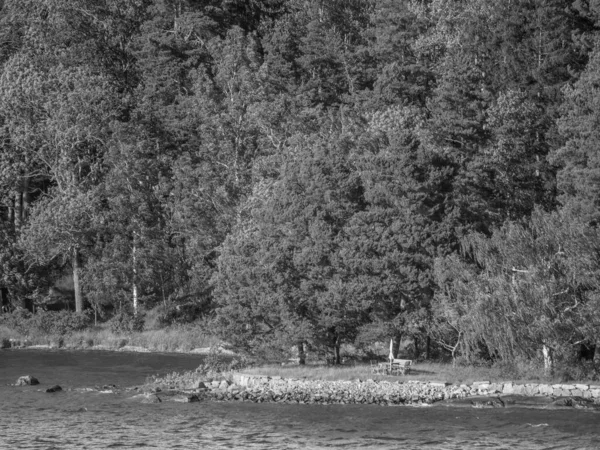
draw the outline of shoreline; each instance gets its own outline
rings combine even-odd
[[[0,350],[57,350],[80,351],[102,351],[121,352],[144,353],[170,354],[208,355],[215,350],[211,347],[200,347],[189,350],[173,350],[167,351],[132,345],[125,345],[120,347],[101,344],[90,346],[67,345],[45,344],[29,344],[25,341],[10,339],[10,346],[0,347]],[[238,355],[234,351],[218,346],[217,351],[220,355],[227,356],[234,356]]]
[[[600,385],[574,384],[516,384],[512,382],[492,383],[485,381],[456,385],[444,382],[406,381],[377,381],[372,379],[348,381],[323,381],[288,379],[277,377],[266,377],[258,375],[249,375],[238,373],[233,376],[234,382],[241,386],[256,388],[277,397],[288,398],[290,393],[298,394],[302,399],[317,403],[324,398],[345,404],[360,403],[374,403],[386,405],[395,405],[400,404],[418,406],[431,405],[442,402],[454,403],[464,401],[471,402],[473,407],[482,408],[507,407],[507,402],[502,398],[515,399],[547,399],[549,404],[558,403],[564,407],[596,409],[600,410]]]
[[[560,383],[556,384],[477,381],[469,384],[454,384],[447,382],[434,381],[357,379],[353,380],[320,380],[289,378],[231,372],[211,377],[196,373],[184,374],[181,380],[164,381],[159,379],[149,385],[137,387],[144,402],[161,402],[163,397],[168,401],[196,401],[203,400],[226,401],[275,402],[293,404],[372,404],[384,406],[400,406],[427,407],[440,405],[461,407],[488,408],[525,407],[561,409],[580,409],[600,411],[600,385],[577,383]],[[209,356],[211,347],[196,348],[189,351],[161,352],[138,346],[125,346],[117,348],[101,345],[86,348],[48,345],[32,345],[8,348],[4,350],[40,350],[99,351]],[[236,356],[234,351],[219,348],[220,354],[226,356]]]
[[[478,408],[482,409],[501,408],[575,409],[590,411],[600,411],[600,386],[590,385],[517,385],[511,382],[503,383],[475,382],[470,385],[457,385],[441,382],[367,380],[337,381],[315,380],[260,376],[236,372],[215,377],[188,376],[178,380],[157,380],[138,389],[142,392],[134,397],[145,403],[159,403],[163,401],[193,402],[200,401],[213,401],[323,405],[364,405],[429,407],[438,406]]]

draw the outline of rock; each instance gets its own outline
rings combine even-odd
[[[501,398],[497,397],[497,398],[486,400],[477,400],[472,402],[474,408],[502,408],[506,407],[504,402]]]
[[[218,386],[220,390],[222,390],[226,391],[228,388],[230,384],[229,383],[227,380],[222,380]]]
[[[144,399],[143,397],[141,403],[148,404],[160,403],[163,401],[158,396],[154,394],[149,394],[151,395],[144,395]]]
[[[113,384],[114,385],[109,385],[97,386],[95,387],[97,391],[98,391],[101,393],[113,393],[115,388],[116,390],[117,388],[117,386]]]
[[[505,383],[503,386],[503,391],[502,389],[503,394],[514,394],[515,392],[513,383]]]
[[[30,375],[25,375],[27,376],[22,376],[17,380],[16,385],[17,386],[34,385],[38,385],[39,381],[34,377]]]
[[[551,409],[573,408],[580,409],[596,409],[600,408],[600,405],[596,405],[593,400],[580,397],[561,397],[550,403],[547,407]]]
[[[523,385],[513,385],[513,394],[521,395],[525,395],[525,386]]]
[[[207,386],[203,381],[197,380],[193,380],[185,383],[182,387],[182,388],[186,390],[205,389],[207,388]]]
[[[52,393],[62,391],[62,389],[58,384],[47,389],[46,390],[45,392],[48,393]]]
[[[488,381],[479,381],[477,382],[473,382],[472,384],[472,388],[482,391],[488,390],[490,386],[490,382]]]
[[[539,385],[535,384],[526,384],[524,390],[524,395],[531,396],[537,395],[539,392]]]
[[[186,403],[195,402],[199,402],[200,400],[198,396],[193,394],[189,394],[191,395],[181,395],[173,396],[170,401],[177,402]]]

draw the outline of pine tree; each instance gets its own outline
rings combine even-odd
[[[362,314],[351,303],[342,284],[344,274],[338,265],[336,256],[344,226],[356,211],[364,207],[360,180],[350,167],[349,156],[354,145],[351,138],[337,133],[328,134],[324,131],[321,135],[299,136],[292,140],[281,161],[280,176],[275,180],[258,184],[247,205],[250,215],[237,225],[222,247],[215,276],[215,297],[218,305],[217,316],[222,332],[230,337],[234,331],[237,340],[258,346],[267,344],[290,345],[305,341],[318,346],[325,346],[334,350],[336,362],[340,361],[339,350],[341,343],[352,338]]]

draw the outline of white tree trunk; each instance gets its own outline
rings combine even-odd
[[[133,275],[133,284],[132,288],[133,304],[133,310],[135,316],[138,312],[138,298],[137,275],[137,265],[136,250],[137,252],[136,245],[136,238],[134,232],[133,246],[132,253]]]
[[[553,360],[552,349],[547,346],[548,345],[543,344],[542,349],[542,351],[544,359],[544,370],[547,375],[551,374],[553,370]]]
[[[75,310],[79,313],[83,311],[83,302],[81,285],[79,280],[80,268],[79,253],[77,247],[73,251],[72,261],[73,273],[73,281],[75,297]]]

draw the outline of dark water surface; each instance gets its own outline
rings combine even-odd
[[[300,405],[204,402],[183,404],[179,403],[142,404],[130,399],[131,393],[85,392],[67,389],[109,384],[128,386],[143,383],[147,376],[197,368],[201,361],[199,356],[180,355],[23,350],[19,351],[3,350],[0,354],[0,449],[201,449],[247,448],[254,449],[367,448],[392,449],[600,449],[600,414],[592,412],[521,409],[480,409],[435,407],[424,408],[353,405]],[[7,386],[20,376],[28,374],[38,377],[42,385],[22,387]],[[55,384],[61,385],[66,391],[48,395],[44,390]]]

